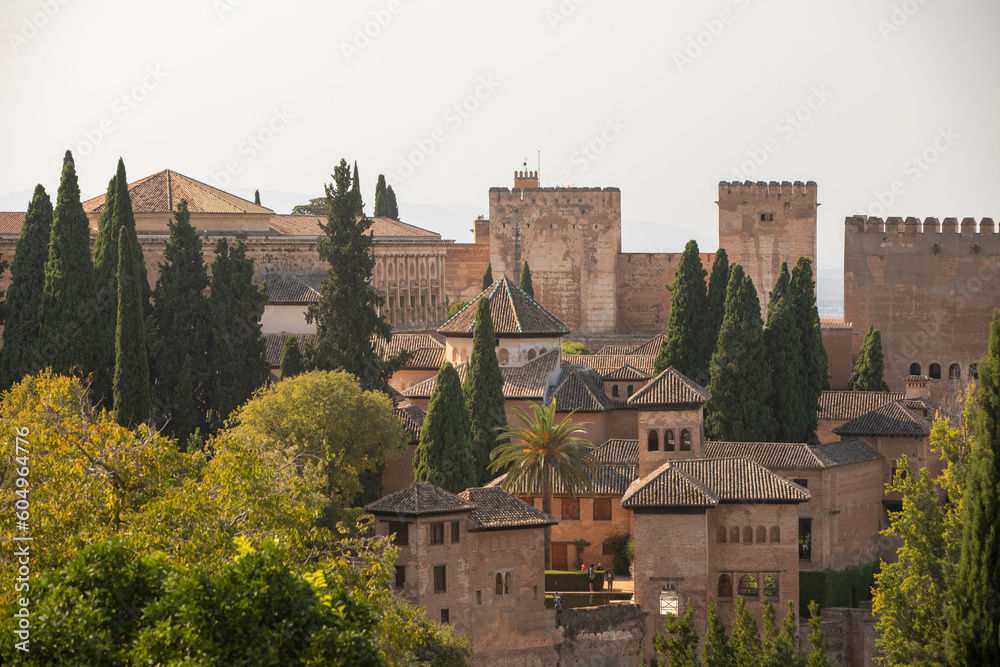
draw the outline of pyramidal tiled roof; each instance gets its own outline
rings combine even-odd
[[[820,396],[820,410],[818,420],[841,420],[845,421],[855,419],[888,403],[904,398],[904,394],[900,393],[877,391],[851,391],[838,390],[834,391],[823,391]]]
[[[711,395],[708,391],[672,367],[669,367],[627,400],[630,406],[693,404],[704,404],[710,400]]]
[[[630,381],[647,380],[651,378],[651,374],[645,372],[636,368],[629,364],[623,366],[601,375],[603,380],[612,381]]]
[[[193,213],[232,213],[274,215],[272,210],[249,201],[171,170],[164,170],[128,184],[134,213],[171,213],[182,199],[186,199],[189,210]],[[89,213],[100,213],[103,209],[106,195],[103,194],[83,202],[83,209]]]
[[[501,366],[501,372],[504,382],[502,390],[506,399],[543,399],[550,375],[557,369],[559,361],[559,350],[552,350],[521,366]],[[429,398],[433,393],[436,383],[436,375],[405,390],[402,394],[409,398]],[[464,384],[467,361],[454,366],[461,380]]]
[[[869,412],[834,429],[833,433],[843,436],[907,436],[918,437],[930,435],[932,421],[903,406],[904,400],[897,400]]]
[[[707,441],[705,445],[704,454],[707,459],[741,457],[750,459],[770,469],[820,469],[824,467],[823,462],[809,446],[803,443],[726,442],[716,441]]]
[[[695,478],[668,462],[643,479],[635,480],[624,495],[621,503],[624,508],[649,507],[699,507],[704,508],[716,506],[720,500],[719,496]]]
[[[402,406],[397,406],[394,411],[396,416],[410,435],[414,442],[418,440],[421,427],[426,416],[426,411],[415,405],[409,404]]]
[[[564,366],[562,377],[558,386],[552,395],[552,400],[556,401],[558,412],[569,412],[574,411],[595,413],[615,409],[616,405],[605,393],[602,386],[600,375],[593,370],[578,366]]]
[[[569,329],[552,314],[514,284],[504,275],[490,286],[438,329],[438,332],[455,336],[472,336],[479,299],[488,298],[495,332],[498,337],[516,337],[563,336],[570,333]]]
[[[542,527],[559,523],[558,519],[538,509],[507,493],[497,486],[466,489],[457,496],[474,504],[475,508],[470,512],[470,517],[475,524],[470,530],[474,532],[503,529]]]
[[[627,353],[630,355],[652,356],[654,357],[659,354],[665,335],[664,333],[660,333],[650,339],[644,343],[634,348]]]
[[[372,514],[384,514],[411,516],[448,513],[467,512],[475,509],[476,505],[429,482],[423,481],[415,481],[409,486],[366,505],[365,509]]]
[[[318,303],[320,295],[321,283],[326,274],[317,275],[274,275],[265,279],[269,302],[273,304],[303,304]]]
[[[862,440],[858,439],[852,439],[813,446],[809,447],[827,468],[884,458],[879,452]]]

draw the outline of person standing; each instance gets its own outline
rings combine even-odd
[[[589,584],[590,588],[590,592],[594,591],[595,572],[595,568],[594,564],[591,564],[588,573]]]
[[[614,577],[614,573],[613,568],[608,568],[605,572],[605,577],[608,587],[609,591],[613,589]]]

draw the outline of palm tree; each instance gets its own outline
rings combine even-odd
[[[560,423],[556,423],[556,402],[554,398],[548,405],[531,404],[533,416],[516,407],[514,413],[524,426],[506,426],[497,438],[499,444],[492,451],[489,469],[494,472],[508,471],[500,487],[511,494],[519,490],[542,495],[542,511],[551,514],[553,484],[560,485],[571,497],[582,491],[588,494],[592,493],[594,476],[600,464],[595,453],[597,448],[588,440],[575,437],[577,433],[586,433],[585,423],[574,423],[571,418],[575,411],[568,414]],[[545,569],[551,569],[551,529],[547,525],[544,529]]]

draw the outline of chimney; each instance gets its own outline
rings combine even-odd
[[[539,188],[539,183],[538,170],[534,171],[515,171],[514,178],[514,188],[523,190],[526,188]]]
[[[923,375],[911,375],[904,378],[905,388],[905,399],[930,399],[930,392],[929,388],[930,378]]]

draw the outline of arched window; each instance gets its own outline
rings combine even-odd
[[[717,530],[717,543],[726,543],[726,531],[725,527],[720,526]]]
[[[468,357],[468,352],[464,347],[461,351],[461,360],[463,363],[467,361]]]
[[[539,350],[539,355],[543,355],[547,353],[547,348],[543,347]]]
[[[743,532],[743,543],[748,544],[753,543],[753,528],[750,526],[745,526]]]
[[[619,390],[619,386],[615,383],[612,387],[612,397],[617,398],[620,396]]]
[[[949,368],[949,379],[961,379],[961,374],[960,365],[954,362]]]
[[[458,348],[453,348],[452,355],[452,361],[457,363],[459,358],[459,352]]]
[[[503,595],[503,577],[501,573],[497,573],[495,579],[495,595]]]
[[[929,368],[929,377],[932,379],[941,379],[941,369],[940,365],[936,363],[932,363]]]
[[[503,590],[504,595],[511,595],[512,574],[509,572],[507,572],[504,577],[504,581]]]
[[[718,598],[731,598],[733,592],[732,577],[728,574],[720,574],[718,582]]]
[[[756,543],[763,544],[767,542],[767,532],[766,528],[762,526],[758,526],[756,532]]]
[[[733,527],[730,531],[730,543],[740,543],[740,531],[738,527]]]
[[[968,373],[970,378],[974,379],[978,379],[978,363],[971,363],[968,368]]]
[[[910,364],[909,373],[911,375],[921,375],[921,365],[915,362]]]
[[[751,574],[746,574],[739,577],[738,594],[746,598],[758,596],[758,585],[756,576]]]
[[[675,447],[675,443],[674,432],[671,428],[665,431],[664,444],[664,451],[674,451]]]
[[[681,432],[681,440],[680,451],[691,451],[691,432],[687,429],[683,429]]]
[[[659,451],[659,445],[658,430],[649,430],[648,435],[648,451]]]
[[[778,574],[770,573],[763,576],[763,593],[765,597],[776,598],[779,596]]]
[[[527,354],[527,358],[529,361],[535,359],[536,355],[536,352],[534,348],[530,349],[529,350]]]
[[[770,533],[770,543],[780,543],[780,528],[777,526],[772,526]]]
[[[505,348],[501,348],[497,353],[498,363],[501,365],[507,365],[509,362],[509,351]]]

